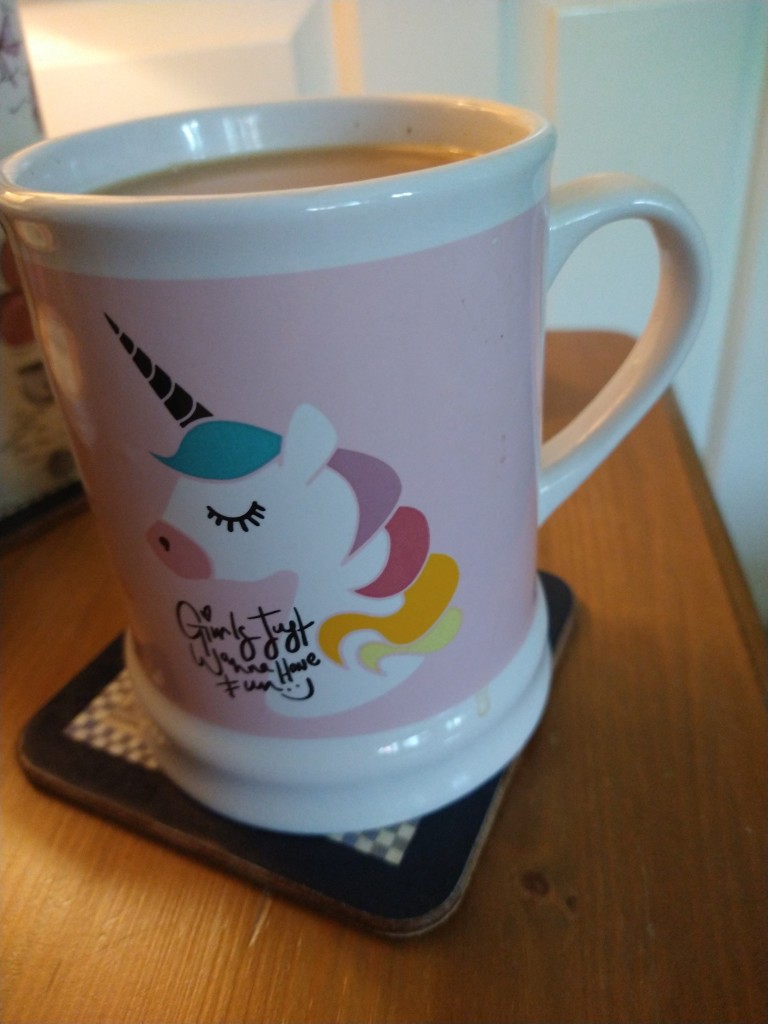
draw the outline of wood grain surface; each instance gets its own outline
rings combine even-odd
[[[14,741],[26,721],[125,625],[124,607],[89,512],[77,514],[3,556],[2,1019],[7,1024],[185,1024],[193,1022],[559,1022],[749,1024],[766,1020],[766,641],[672,399],[667,396],[541,532],[540,565],[570,581],[580,601],[578,621],[544,720],[521,761],[463,904],[443,927],[423,937],[400,942],[372,936],[211,869],[31,788],[15,762]],[[546,398],[549,430],[580,407],[625,351],[619,337],[562,333],[550,339]]]

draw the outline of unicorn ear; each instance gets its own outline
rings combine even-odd
[[[321,412],[311,405],[304,404],[298,407],[292,416],[287,432],[283,438],[282,453],[283,465],[306,482],[325,465],[331,457],[337,446],[337,434],[331,423]]]

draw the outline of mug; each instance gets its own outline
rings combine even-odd
[[[536,574],[537,527],[602,461],[667,387],[697,331],[706,299],[706,256],[697,226],[677,199],[661,188],[630,176],[597,175],[548,193],[555,132],[542,116],[504,104],[447,97],[338,97],[177,114],[112,126],[37,144],[2,164],[2,214],[92,507],[128,598],[125,659],[159,764],[184,791],[222,815],[269,829],[315,833],[365,829],[417,817],[458,799],[503,769],[525,746],[545,711],[551,678],[546,606]],[[597,227],[626,218],[647,220],[659,245],[660,283],[650,323],[617,373],[576,420],[541,447],[544,291],[573,249]],[[357,180],[211,195],[111,195],[111,183],[239,154],[303,151],[300,163],[326,147],[404,146],[458,148],[464,159]]]

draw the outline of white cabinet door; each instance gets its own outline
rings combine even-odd
[[[710,307],[699,340],[674,384],[677,396],[764,617],[768,623],[768,465],[765,428],[768,415],[768,362],[766,317],[768,174],[757,153],[768,137],[768,124],[759,109],[766,103],[766,43],[768,4],[759,0],[356,0],[356,29],[344,45],[358,48],[358,87],[368,91],[431,91],[483,94],[534,107],[554,121],[559,138],[554,174],[555,183],[593,172],[614,170],[644,175],[672,188],[692,210],[704,230],[713,263]],[[569,262],[550,292],[550,326],[611,328],[638,334],[648,313],[656,279],[655,249],[644,226],[620,223],[590,238]],[[338,0],[348,11],[355,0]]]

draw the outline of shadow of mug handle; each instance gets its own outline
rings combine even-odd
[[[671,191],[631,175],[605,174],[586,177],[552,190],[546,283],[549,287],[575,248],[597,229],[620,220],[639,219],[648,222],[654,234],[659,254],[660,272],[655,302],[646,327],[621,365],[590,403],[566,426],[542,446],[539,482],[539,524],[543,523],[552,512],[579,487],[642,418],[669,385],[688,352],[702,322],[708,300],[709,264],[702,232],[688,211]]]

